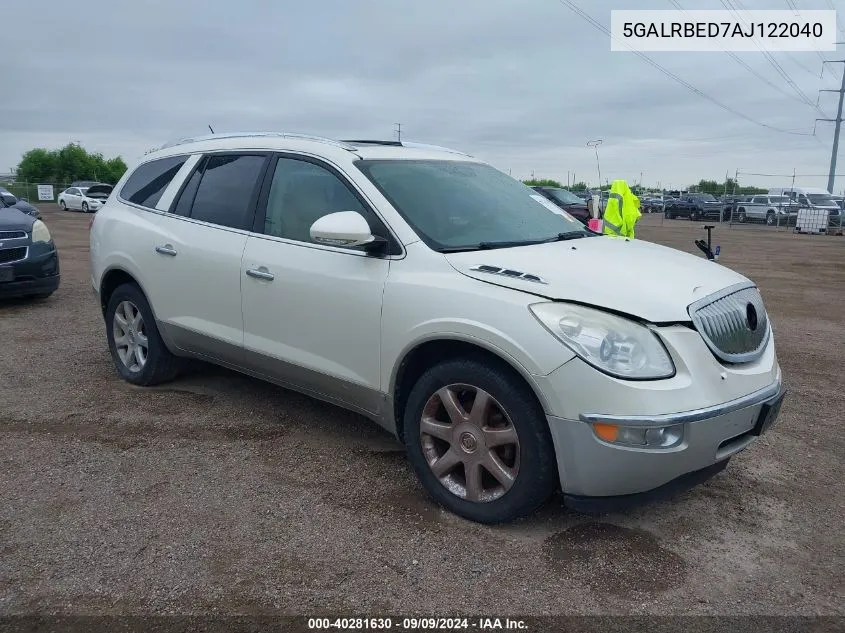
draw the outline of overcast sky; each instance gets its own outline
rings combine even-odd
[[[834,125],[820,122],[817,137],[777,133],[731,114],[681,86],[629,52],[610,52],[610,39],[556,0],[147,0],[132,2],[113,0],[28,0],[6,4],[3,11],[0,107],[0,173],[9,171],[29,147],[56,148],[74,140],[109,157],[120,153],[130,164],[147,150],[170,139],[216,131],[282,130],[345,138],[391,138],[399,121],[406,139],[456,147],[481,157],[517,177],[531,176],[597,181],[595,154],[584,144],[599,137],[602,180],[618,178],[679,187],[703,177],[719,179],[739,169],[741,183],[778,186],[785,178],[742,175],[751,172],[774,174],[827,174]],[[782,90],[778,92],[725,53],[648,53],[655,61],[708,94],[757,121],[783,129],[811,134],[818,111],[804,103],[761,53],[738,53],[739,58]],[[772,54],[799,88],[815,103],[819,88],[838,88],[842,65],[829,65],[822,79],[819,53]],[[598,21],[609,27],[611,9],[674,9],[669,0],[572,0]],[[788,9],[786,0],[732,0],[745,8]],[[686,9],[724,9],[719,0],[677,0]],[[837,94],[825,93],[820,100],[825,117],[835,116]],[[829,0],[793,0],[801,9],[829,9]],[[806,186],[826,185],[826,177],[798,178]],[[829,60],[845,57],[845,45],[838,53],[823,53]],[[845,177],[837,180],[836,190],[845,189]]]

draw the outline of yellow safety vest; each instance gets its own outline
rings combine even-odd
[[[639,200],[632,192],[624,180],[615,180],[610,191],[607,205],[603,215],[603,232],[608,235],[635,238],[634,226],[641,216]]]

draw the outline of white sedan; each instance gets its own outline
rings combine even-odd
[[[62,210],[80,210],[84,212],[97,212],[105,203],[112,190],[112,186],[104,184],[97,184],[89,187],[70,187],[59,194],[58,199],[58,204]]]

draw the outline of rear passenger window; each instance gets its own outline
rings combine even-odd
[[[208,158],[197,188],[190,214],[191,218],[223,226],[241,229],[246,229],[252,226],[258,183],[266,160],[264,156],[256,155],[213,155]],[[174,211],[180,212],[179,207],[191,184],[189,182]]]
[[[147,207],[154,208],[165,190],[189,156],[175,156],[151,161],[140,165],[129,178],[121,190],[120,197],[129,202]]]

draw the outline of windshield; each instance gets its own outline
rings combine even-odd
[[[582,205],[584,204],[584,200],[567,190],[563,189],[545,189],[554,199],[563,204],[577,204]]]
[[[807,196],[811,203],[816,206],[838,206],[835,201],[830,194],[808,194]]]
[[[88,187],[79,187],[79,189],[80,193],[84,195],[88,191]]]
[[[791,201],[789,197],[785,196],[770,196],[769,199],[771,203],[776,204],[784,203],[788,203]]]
[[[436,250],[454,250],[514,246],[558,239],[562,234],[582,236],[594,235],[581,224],[531,188],[486,164],[462,161],[428,160],[363,160],[355,163],[390,202],[427,245]]]

